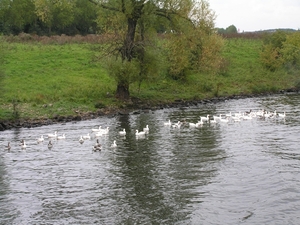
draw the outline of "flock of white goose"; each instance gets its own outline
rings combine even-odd
[[[201,127],[205,123],[220,123],[239,122],[243,120],[250,120],[254,118],[278,118],[285,119],[286,115],[285,112],[281,113],[274,112],[270,112],[263,110],[254,111],[250,110],[249,112],[237,113],[220,114],[219,116],[212,116],[208,115],[204,117],[205,116],[200,116],[200,120],[195,123],[191,122],[181,121],[174,123],[169,120],[166,122],[164,122],[164,126],[168,126],[178,130],[183,125],[188,124],[189,127]],[[102,146],[99,142],[98,138],[109,133],[109,127],[103,128],[100,126],[97,128],[92,128],[91,131],[92,135],[91,136],[89,132],[87,135],[81,135],[78,140],[80,144],[83,144],[85,140],[89,140],[93,137],[97,138],[96,139],[96,143],[91,147],[93,151],[102,151]],[[58,135],[56,130],[55,132],[50,134],[46,135],[48,139],[48,148],[52,149],[53,145],[52,141],[56,139],[57,140],[61,140],[66,139],[66,134]],[[145,137],[149,132],[149,127],[147,124],[142,131],[135,130],[135,135],[137,139]],[[26,149],[27,147],[25,140],[21,140],[20,145],[21,149]],[[37,143],[41,143],[45,141],[44,135],[40,135],[42,136],[36,139]],[[122,129],[117,133],[121,136],[126,136],[126,130]],[[117,146],[116,140],[114,140],[110,147],[115,149]],[[6,150],[11,151],[11,146],[9,141],[5,148]]]
[[[92,146],[92,150],[95,151],[100,151],[102,150],[102,146],[99,141],[99,137],[109,134],[109,126],[104,129],[100,126],[97,128],[92,128],[91,130],[91,134],[89,133],[85,135],[81,135],[78,140],[80,144],[83,144],[85,141],[95,137],[96,139],[96,143]],[[52,149],[53,145],[53,140],[61,140],[66,139],[66,136],[64,132],[62,135],[58,135],[57,131],[54,132],[46,135],[42,135],[36,139],[36,144],[43,143],[47,138],[48,140],[48,149]],[[141,131],[136,130],[135,134],[136,138],[142,138],[146,136],[149,132],[149,127],[147,124],[146,127]],[[28,146],[25,140],[21,140],[21,141],[19,145],[21,149],[25,150]],[[126,135],[126,131],[124,127],[123,129],[118,132],[121,137],[125,137]],[[112,148],[117,148],[117,143],[115,139],[112,144],[109,146]],[[9,151],[11,150],[11,146],[9,141],[5,148],[8,152]]]

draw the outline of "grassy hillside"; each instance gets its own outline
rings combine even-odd
[[[25,43],[4,43],[2,47],[4,51],[4,60],[3,69],[5,76],[0,82],[2,87],[0,103],[0,119],[10,119],[17,112],[20,117],[25,118],[51,117],[55,115],[72,115],[77,111],[95,111],[100,107],[119,107],[124,104],[113,97],[116,86],[115,81],[109,76],[95,57],[98,52],[100,44],[75,43],[57,44]],[[168,79],[162,71],[160,77],[155,80],[142,83],[140,90],[137,83],[130,86],[131,96],[150,102],[171,102],[176,99],[195,100],[223,96],[267,92],[290,88],[294,86],[298,79],[293,75],[283,71],[272,73],[265,71],[259,63],[259,52],[262,42],[258,39],[225,39],[224,56],[227,67],[227,71],[222,75],[190,74],[186,82],[175,81]]]

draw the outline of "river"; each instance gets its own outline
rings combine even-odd
[[[191,107],[156,110],[148,113],[121,115],[112,118],[104,117],[91,120],[64,124],[58,124],[34,128],[24,128],[4,131],[0,133],[0,224],[173,224],[287,224],[299,224],[300,218],[300,149],[299,145],[300,123],[300,94],[284,94],[252,98],[230,100],[214,104],[208,104]],[[286,113],[286,118],[277,117],[244,119],[237,121],[210,123],[205,122],[200,127],[189,127],[189,122],[197,122],[201,116],[216,115],[250,111],[257,112],[263,109],[271,112]],[[53,147],[49,150],[47,134],[56,132],[61,136],[64,132],[67,139],[60,140],[52,139]],[[99,127],[109,127],[109,134],[96,137],[91,129]],[[174,128],[163,124],[169,120],[186,122],[179,128]],[[136,129],[140,131],[148,124],[150,133],[137,138],[135,134]],[[103,150],[94,152],[92,148],[98,138]],[[89,133],[91,137],[80,144],[79,137]],[[19,145],[22,139],[26,141],[27,149],[22,149]],[[120,136],[118,132],[124,128],[127,132],[125,137]],[[37,144],[37,140],[43,134],[45,138],[44,142]],[[11,151],[4,149],[9,141],[11,145]],[[110,147],[115,139],[117,147]]]

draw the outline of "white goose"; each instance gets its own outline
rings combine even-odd
[[[149,132],[149,128],[147,124],[145,128],[143,128],[143,130],[147,135]]]
[[[101,129],[99,132],[99,133],[106,134],[110,133],[109,132],[109,127],[108,127],[104,129]]]
[[[144,131],[140,131],[140,133],[137,129],[135,135],[138,136],[144,136],[145,134],[145,132]]]
[[[116,140],[114,140],[114,141],[111,145],[112,149],[113,148],[117,147]]]
[[[171,126],[171,121],[169,119],[168,122],[164,122],[164,126]]]
[[[278,116],[281,118],[285,118],[286,116],[285,110],[284,113],[278,113]]]
[[[57,131],[55,131],[54,134],[48,134],[48,138],[56,138],[57,136]]]
[[[93,128],[92,131],[93,132],[97,132],[102,131],[100,130],[102,129],[100,125],[99,128],[95,129],[97,128]]]
[[[178,123],[172,124],[173,129],[174,128],[180,128],[182,124],[182,122],[180,121],[176,122]]]
[[[201,118],[203,122],[206,121],[210,122],[209,121],[209,117],[210,115],[209,114],[205,117],[200,116],[200,120]]]
[[[87,135],[83,135],[82,138],[86,140],[91,138],[89,132]]]
[[[125,136],[126,135],[126,131],[124,127],[122,131],[119,131],[119,135],[121,136]]]
[[[204,124],[202,120],[202,118],[199,119],[201,120],[196,123],[196,127],[199,127],[203,125]]]
[[[66,137],[64,133],[62,136],[57,136],[57,139],[60,140],[67,138]]]
[[[190,121],[189,126],[189,127],[193,128],[191,127],[196,127],[197,125],[197,123],[191,123]]]
[[[220,118],[220,122],[224,123],[228,123],[229,121],[229,119],[227,118]]]
[[[79,141],[80,144],[83,144],[84,142],[83,136],[80,136]]]
[[[40,143],[44,141],[44,138],[42,134],[41,137],[37,139],[37,143]]]
[[[216,118],[214,118],[208,122],[212,123],[217,123],[217,122]]]
[[[24,139],[21,145],[21,148],[24,149],[28,148],[27,147],[26,142],[25,144],[25,140]]]

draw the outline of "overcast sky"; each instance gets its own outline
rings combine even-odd
[[[216,23],[216,27],[221,28],[226,28],[231,25],[235,25],[238,30],[242,31],[255,31],[268,29],[285,28],[300,29],[300,0],[206,0],[210,3],[210,8],[215,12],[217,16]]]

